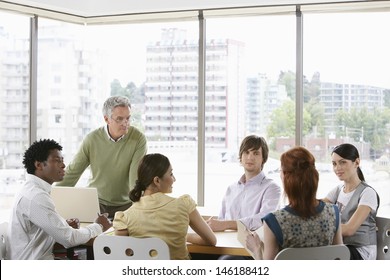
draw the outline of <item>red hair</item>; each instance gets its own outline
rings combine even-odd
[[[316,209],[315,209],[317,202],[316,195],[318,187],[319,174],[315,167],[315,158],[305,147],[294,147],[281,155],[281,169],[283,173],[283,179],[284,191],[288,198],[290,207],[296,211],[299,216],[307,218],[316,215]]]

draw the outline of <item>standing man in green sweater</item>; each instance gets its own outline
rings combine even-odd
[[[75,186],[81,176],[87,167],[90,166],[91,172],[91,176],[88,186],[97,188],[98,192],[101,213],[109,213],[109,218],[113,218],[116,211],[123,211],[129,208],[132,203],[129,197],[129,192],[133,187],[137,178],[137,171],[139,162],[147,151],[147,143],[145,135],[138,130],[137,128],[130,126],[131,111],[131,105],[128,98],[120,96],[113,96],[106,100],[103,107],[103,114],[106,125],[91,132],[86,136],[73,160],[66,168],[65,176],[62,181],[57,183],[58,186]]]

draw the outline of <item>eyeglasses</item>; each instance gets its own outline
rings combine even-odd
[[[125,118],[121,117],[118,117],[115,119],[111,117],[111,119],[115,121],[118,124],[124,124],[126,121],[126,123],[130,123],[131,119],[131,116],[129,116]]]

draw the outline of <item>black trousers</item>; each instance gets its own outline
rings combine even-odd
[[[116,212],[119,211],[124,211],[128,209],[132,204],[132,202],[129,203],[124,205],[118,206],[110,206],[104,205],[100,203],[99,204],[100,208],[100,212],[103,213],[108,213],[108,218],[111,220],[113,220]]]
[[[363,260],[363,259],[360,254],[357,250],[353,245],[346,245],[348,248],[350,252],[350,260]]]

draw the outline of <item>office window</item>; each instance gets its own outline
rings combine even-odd
[[[225,18],[215,18],[207,19],[206,67],[206,108],[205,179],[205,206],[208,212],[213,215],[218,215],[222,200],[228,186],[234,182],[239,180],[244,171],[238,160],[239,147],[244,137],[253,134],[264,137],[267,141],[270,149],[270,156],[264,168],[265,174],[273,178],[280,184],[279,172],[273,172],[279,168],[279,151],[276,145],[278,136],[295,137],[295,115],[294,110],[289,110],[287,115],[282,115],[285,107],[294,108],[295,96],[295,80],[290,77],[295,68],[295,16],[268,16]],[[286,135],[282,135],[278,125],[288,121],[292,126],[289,131],[283,131]]]
[[[22,184],[25,177],[25,173],[22,164],[22,159],[25,148],[28,146],[29,136],[29,66],[29,17],[7,13],[0,11],[0,116],[0,220],[4,220],[8,219],[8,210],[12,207],[12,203],[14,195]]]
[[[106,58],[102,55],[97,46],[88,45],[85,36],[86,30],[85,26],[41,18],[38,19],[38,54],[37,107],[38,111],[37,138],[52,138],[62,145],[65,162],[68,163],[76,152],[80,143],[88,132],[102,124],[103,120],[101,113],[102,100],[109,95],[109,82],[104,71]]]
[[[52,138],[63,144],[66,163],[70,162],[87,133],[104,124],[101,108],[104,101],[109,95],[127,95],[132,103],[132,124],[144,132],[148,140],[148,153],[159,152],[170,157],[176,179],[173,196],[187,193],[197,200],[199,95],[198,88],[198,21],[119,24],[86,26],[39,18],[38,23],[38,87],[37,138]],[[270,147],[270,154],[264,172],[279,183],[279,154],[295,145],[295,74],[296,68],[295,15],[291,15],[206,18],[206,58],[205,133],[205,213],[216,215],[227,186],[239,178],[244,172],[237,159],[240,142],[247,134],[264,135]],[[329,189],[339,183],[332,170],[330,159],[331,149],[341,141],[353,142],[360,150],[363,171],[369,184],[376,188],[381,197],[380,216],[390,216],[389,160],[390,128],[388,67],[390,43],[388,39],[389,13],[318,13],[304,13],[303,29],[304,71],[303,144],[315,154],[320,175],[319,197],[325,196]],[[29,142],[29,17],[0,12],[0,164],[0,216],[9,208],[13,195],[24,179],[21,157]],[[87,171],[78,185],[85,185],[89,175]]]
[[[148,153],[162,153],[170,159],[176,179],[172,195],[177,196],[188,193],[196,200],[197,188],[197,141],[197,83],[198,69],[197,65],[198,53],[198,23],[194,21],[182,22],[131,24],[108,26],[92,26],[87,30],[91,36],[96,34],[94,42],[98,45],[104,46],[107,56],[110,81],[109,87],[112,94],[124,94],[129,96],[132,103],[132,124],[145,133],[148,143]],[[186,126],[196,128],[192,130],[183,130]],[[191,89],[184,89],[185,85],[192,85]],[[184,119],[185,115],[192,118]],[[101,34],[105,34],[104,38]]]
[[[304,72],[305,76],[304,93],[304,111],[308,113],[310,117],[306,121],[304,128],[304,143],[316,156],[320,172],[320,180],[319,197],[324,197],[330,189],[341,183],[333,172],[330,155],[333,147],[341,143],[347,142],[355,145],[358,149],[362,160],[360,165],[365,176],[367,183],[376,189],[381,199],[381,205],[378,212],[378,216],[390,216],[390,169],[382,162],[389,162],[390,154],[390,105],[389,101],[390,85],[389,75],[390,53],[390,39],[387,35],[390,31],[390,13],[377,13],[370,13],[304,14]]]
[[[112,95],[127,95],[132,103],[132,117],[131,124],[145,133],[148,141],[148,153],[158,152],[166,155],[171,161],[177,181],[174,187],[174,197],[188,192],[196,200],[197,186],[197,79],[198,35],[197,22],[140,24],[131,24],[84,26],[70,24],[52,20],[40,19],[38,37],[38,105],[40,117],[38,137],[55,138],[64,148],[65,162],[69,164],[87,133],[105,124],[101,110],[105,99]],[[86,185],[89,175],[88,170],[77,185]],[[63,133],[57,133],[58,122],[63,125]],[[54,109],[49,107],[50,104],[62,104]],[[52,127],[49,119],[56,119]],[[190,90],[184,86],[193,86]]]

